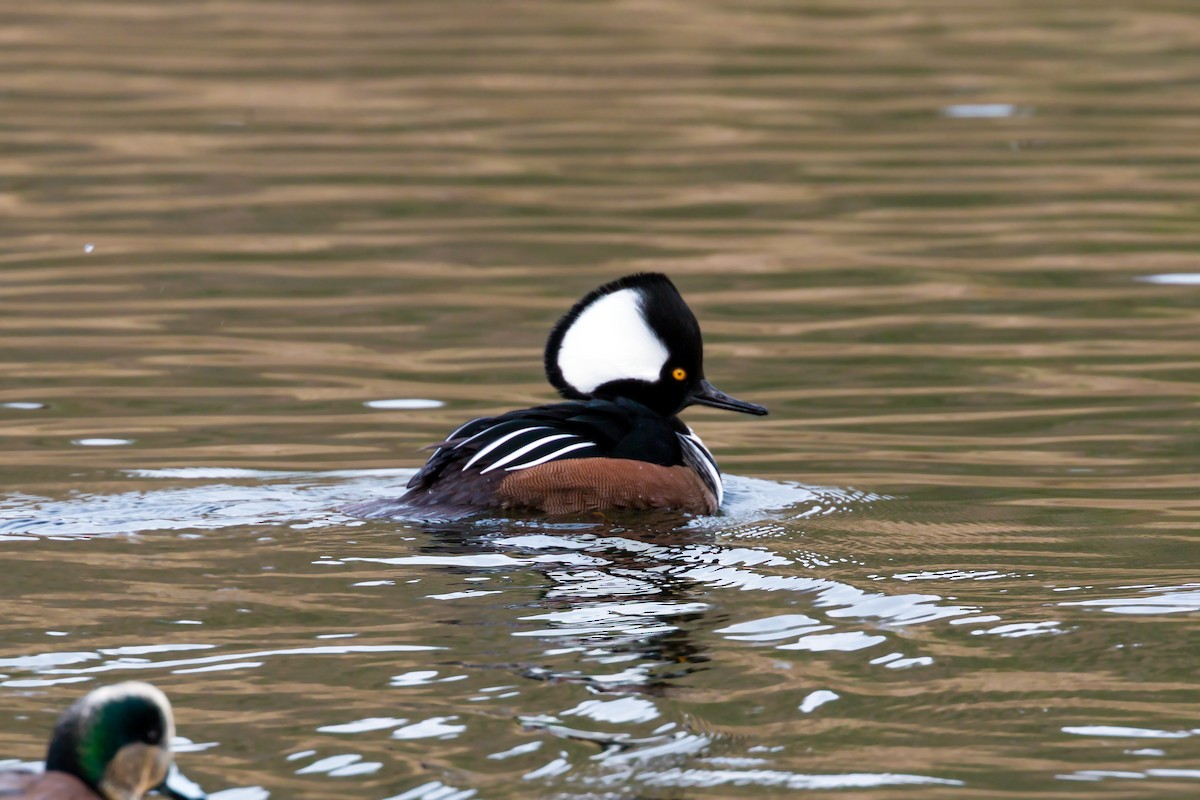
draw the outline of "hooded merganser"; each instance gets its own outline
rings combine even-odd
[[[567,401],[473,420],[453,431],[408,484],[409,492],[399,500],[400,507],[457,510],[516,510],[563,514],[610,509],[665,509],[700,514],[716,513],[723,499],[723,485],[715,459],[696,434],[675,415],[692,403],[765,416],[766,408],[729,397],[704,378],[702,340],[698,322],[671,281],[663,274],[644,273],[626,276],[595,289],[573,306],[552,329],[545,351],[545,368],[549,381]]]
[[[131,681],[96,689],[78,700],[63,713],[54,730],[48,750],[44,772],[0,771],[0,797],[16,800],[141,800],[151,789],[180,800],[203,800],[203,794],[190,788],[186,791],[169,785],[168,778],[173,775],[171,744],[174,735],[174,723],[170,703],[161,691],[146,683]]]

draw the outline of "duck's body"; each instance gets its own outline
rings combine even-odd
[[[497,417],[473,420],[455,432],[412,480],[403,501],[411,507],[442,506],[537,511],[554,515],[605,509],[674,509],[698,513],[716,513],[724,492],[714,459],[696,436],[676,417],[667,418],[626,397],[561,403],[510,412]]]
[[[140,800],[152,789],[179,800],[203,800],[202,793],[181,790],[167,783],[172,767],[170,744],[174,734],[174,722],[169,702],[159,689],[141,682],[127,682],[97,689],[74,703],[60,718],[54,730],[48,750],[44,772],[0,771],[0,797],[4,800]]]
[[[0,773],[0,798],[20,800],[94,800],[100,797],[82,781],[66,773],[56,772],[33,773],[29,772],[8,771]]]
[[[510,510],[565,514],[612,509],[683,511],[698,514],[716,513],[723,499],[723,485],[714,457],[677,413],[695,403],[760,415],[767,409],[726,396],[704,380],[700,329],[694,317],[669,279],[659,274],[638,274],[601,286],[579,301],[552,330],[544,360],[549,380],[568,401],[472,420],[452,433],[408,484],[409,492],[398,501],[359,510],[369,514],[386,514],[407,508],[445,510]]]

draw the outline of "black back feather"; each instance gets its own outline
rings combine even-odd
[[[668,466],[685,464],[676,432],[687,431],[676,419],[669,420],[636,402],[623,398],[560,403],[513,411],[496,417],[476,419],[457,431],[453,437],[445,442],[407,485],[415,492],[423,491],[450,473],[461,470],[490,445],[495,445],[471,469],[482,470],[522,448],[558,435],[564,438],[540,446],[526,454],[526,460],[548,455],[572,443],[589,443],[551,460],[592,457],[633,459]],[[494,444],[506,437],[511,437],[498,445]],[[529,463],[523,459],[512,463]]]

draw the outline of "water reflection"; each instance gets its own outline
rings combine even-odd
[[[1151,586],[1121,586],[1116,589],[1137,590],[1136,594],[1128,597],[1107,599],[1095,599],[1059,602],[1059,606],[1073,606],[1093,608],[1099,608],[1110,613],[1129,615],[1151,615],[1181,613],[1200,611],[1200,583],[1189,583],[1184,585],[1159,587]]]
[[[722,735],[691,730],[687,720],[662,703],[712,660],[705,641],[711,634],[784,651],[853,653],[880,645],[905,627],[973,614],[979,609],[947,603],[934,594],[889,594],[861,590],[841,582],[788,573],[828,566],[829,560],[814,552],[782,555],[764,547],[724,546],[713,541],[719,530],[717,521],[668,521],[635,529],[585,524],[487,521],[467,526],[440,524],[422,527],[428,539],[410,555],[391,557],[333,557],[315,563],[330,567],[368,563],[403,569],[389,579],[396,585],[407,571],[429,566],[447,568],[470,579],[484,572],[535,569],[545,579],[534,601],[526,597],[508,623],[511,636],[543,643],[532,661],[511,665],[514,676],[551,685],[580,687],[594,697],[575,701],[554,713],[517,713],[525,730],[593,748],[592,752],[559,751],[521,775],[524,781],[555,779],[557,785],[604,786],[631,782],[654,786],[756,785],[795,788],[822,788],[919,784],[962,785],[958,780],[909,774],[806,775],[762,768],[751,770],[655,769],[653,765],[688,757],[702,760]],[[713,591],[787,591],[810,596],[806,604],[813,614],[777,615],[725,624],[711,618]],[[935,659],[898,650],[867,662],[889,669],[928,666]],[[806,695],[795,709],[806,714],[840,696],[823,689]],[[467,699],[474,702],[522,697],[518,682]],[[512,590],[471,590],[425,596],[441,600],[471,600]],[[758,516],[759,527],[770,509],[734,506],[730,519],[744,521]],[[475,610],[494,615],[496,605],[458,607],[457,624],[469,624]],[[455,735],[466,729],[454,717],[423,722]],[[542,749],[517,745],[491,754],[500,760],[530,754]],[[752,759],[756,765],[770,765],[770,759],[744,752],[724,759]],[[843,495],[830,504],[833,510],[855,506]],[[849,624],[869,625],[868,629],[837,630]],[[898,639],[895,647],[911,649]]]
[[[720,518],[646,520],[563,523],[488,519],[438,523],[394,522],[388,549],[396,555],[362,555],[353,541],[308,562],[327,578],[343,570],[356,590],[393,590],[412,586],[424,602],[453,607],[454,625],[479,628],[503,622],[513,640],[539,643],[506,667],[509,679],[480,687],[469,655],[457,669],[418,668],[392,675],[386,685],[401,692],[463,682],[459,702],[480,710],[502,703],[526,734],[574,744],[539,764],[528,763],[542,747],[506,742],[489,755],[522,761],[521,780],[601,786],[633,780],[651,786],[749,785],[780,786],[886,785],[925,781],[921,775],[821,776],[765,771],[655,769],[683,758],[749,759],[766,766],[772,758],[740,748],[718,731],[696,730],[670,699],[711,663],[713,635],[740,646],[790,652],[855,654],[892,641],[894,652],[865,662],[889,668],[929,665],[934,658],[917,654],[897,635],[910,626],[975,614],[979,609],[943,601],[938,595],[871,591],[808,573],[840,562],[811,549],[779,553],[768,545],[779,534],[772,521],[849,513],[880,497],[733,478],[729,514]],[[349,495],[381,493],[397,479],[396,471],[305,474],[181,469],[138,473],[141,479],[201,481],[198,485],[52,502],[57,518],[51,523],[42,512],[51,501],[28,497],[8,504],[6,525],[27,539],[52,532],[78,536],[177,529],[210,530],[268,524],[308,531],[354,522],[335,512]],[[433,643],[342,643],[280,648],[247,648],[201,641],[149,644],[132,643],[89,651],[52,651],[0,660],[0,667],[25,673],[0,683],[14,688],[85,680],[99,673],[130,671],[192,676],[270,669],[274,663],[300,658],[437,653],[447,648]],[[363,738],[381,734],[393,741],[451,741],[467,735],[480,718],[475,713],[374,715],[316,725],[317,735]],[[295,776],[368,777],[385,767],[363,753],[331,752],[328,746],[293,754]],[[794,593],[805,611],[734,619],[713,603],[714,592]],[[557,711],[525,707],[530,687],[540,685],[570,690]],[[807,714],[840,695],[823,689],[798,697],[794,712]],[[359,632],[318,633],[317,639],[358,638]],[[420,582],[439,575],[440,590],[422,590]],[[525,576],[518,601],[510,578]],[[357,580],[362,567],[372,568],[372,580]],[[755,544],[722,544],[729,535]],[[204,484],[213,478],[245,483]]]
[[[432,781],[400,794],[385,799],[388,800],[469,800],[477,795],[477,791],[473,789],[462,790],[446,785],[439,781]]]
[[[0,498],[0,541],[38,536],[73,537],[142,533],[159,530],[198,530],[290,523],[297,529],[337,525],[354,527],[359,522],[336,511],[340,507],[365,496],[394,493],[393,481],[404,480],[414,472],[408,469],[338,470],[317,473],[198,467],[188,468],[128,470],[129,477],[160,481],[201,481],[200,485],[107,494],[80,494],[64,501],[13,493]],[[213,481],[244,481],[240,483],[209,483]]]
[[[1194,795],[1200,739],[1066,733],[1063,729],[1194,731],[1197,496],[1196,130],[1200,16],[1182,0],[1129,3],[575,3],[345,3],[288,5],[26,3],[5,33],[0,202],[0,545],[5,571],[0,583],[0,757],[37,758],[45,721],[88,682],[119,672],[155,679],[177,697],[183,730],[210,747],[186,765],[203,785],[268,786],[275,797],[446,800],[566,795],[749,797],[833,786],[863,797]],[[563,529],[494,519],[440,534],[433,525],[348,519],[344,504],[392,496],[410,472],[356,472],[417,465],[421,448],[464,419],[548,400],[538,360],[547,322],[587,287],[641,269],[671,273],[704,319],[711,370],[772,405],[771,420],[753,427],[696,412],[695,425],[730,471],[775,480],[731,483],[731,493],[789,495],[649,535],[634,522]],[[467,728],[448,737],[392,739],[391,731],[426,722]],[[341,644],[434,647],[438,650],[303,652]],[[318,730],[374,720],[405,722],[355,733]],[[295,772],[336,756],[332,771]]]
[[[105,672],[128,670],[158,670],[167,669],[176,674],[185,674],[262,667],[265,661],[248,661],[244,659],[299,656],[297,655],[343,655],[355,653],[395,653],[433,651],[443,649],[436,646],[412,645],[345,645],[256,651],[241,653],[196,657],[155,660],[123,656],[93,666],[72,668],[49,665],[103,659],[104,650],[97,653],[63,653],[30,656],[6,660],[9,665],[22,667],[38,674],[79,676]],[[149,646],[135,649],[145,652],[158,652],[176,649],[195,649],[187,646],[180,648],[165,646],[161,650]],[[205,650],[213,645],[201,645]],[[5,662],[0,662],[0,667],[5,666]],[[8,681],[0,685],[11,685]]]
[[[323,643],[270,647],[238,645],[214,632],[168,642],[128,641],[87,649],[74,646],[13,653],[0,660],[0,687],[40,691],[112,671],[217,681],[226,675],[278,674],[298,659],[351,663],[381,657],[391,668],[375,677],[375,699],[345,714],[308,723],[307,749],[290,753],[292,776],[343,781],[383,779],[391,768],[384,742],[487,747],[488,762],[512,765],[513,780],[583,792],[614,785],[681,788],[751,786],[798,789],[902,785],[955,786],[962,778],[935,769],[865,773],[797,769],[796,749],[807,734],[793,725],[799,717],[836,725],[895,675],[920,685],[963,653],[956,629],[976,639],[1033,640],[1072,634],[1081,623],[1007,608],[956,599],[962,587],[1028,580],[1029,571],[943,568],[884,570],[844,547],[830,551],[795,527],[814,520],[868,523],[891,498],[731,477],[731,506],[724,517],[558,522],[493,519],[361,523],[336,511],[348,500],[391,492],[408,471],[259,472],[184,468],[141,472],[133,479],[153,481],[147,490],[55,500],[11,495],[0,508],[15,548],[62,534],[83,541],[169,530],[181,537],[254,529],[253,543],[267,551],[293,552],[284,585],[334,582],[369,601],[419,606],[431,622],[416,641],[373,633],[362,616],[330,618],[310,634]],[[1196,584],[1122,585],[1098,598],[1094,586],[1056,586],[1060,611],[1167,614],[1190,610]],[[478,631],[499,656],[484,660],[445,630]],[[211,623],[182,607],[165,612],[163,621],[198,631]],[[709,682],[732,668],[744,674],[745,686],[714,692]],[[1063,725],[1063,733],[1097,737],[1133,727]],[[762,729],[790,746],[748,744],[741,731]],[[61,626],[45,633],[57,642],[82,641],[79,630]],[[352,753],[334,742],[349,737],[359,744]],[[757,698],[768,689],[777,702],[766,706]],[[947,593],[909,591],[915,586],[944,588]],[[207,750],[225,737],[209,736]],[[298,546],[311,535],[316,548]]]

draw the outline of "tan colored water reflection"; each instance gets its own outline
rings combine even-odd
[[[1142,282],[1155,273],[1196,273],[1200,14],[1179,0],[1105,4],[899,2],[331,3],[77,3],[9,4],[0,45],[0,403],[40,402],[46,409],[0,408],[0,525],[10,578],[0,582],[0,682],[138,673],[172,692],[184,735],[218,744],[184,761],[208,785],[268,786],[274,797],[394,797],[430,781],[491,797],[581,795],[594,791],[727,797],[808,789],[797,777],[879,770],[959,782],[913,785],[921,797],[1191,797],[1196,767],[1198,737],[1153,738],[1196,727],[1190,596],[1196,575],[1197,287]],[[552,399],[539,362],[548,326],[583,290],[638,269],[670,272],[702,320],[713,382],[773,410],[763,421],[695,410],[687,415],[730,473],[833,488],[792,509],[674,533],[600,530],[597,535],[676,548],[655,556],[579,543],[598,563],[519,567],[490,571],[443,561],[530,531],[501,527],[467,543],[438,529],[389,525],[307,527],[376,483],[315,473],[408,465],[465,418]],[[604,729],[649,742],[660,723],[712,740],[702,750],[643,763],[623,778],[597,745],[518,722],[618,696],[646,699],[661,717]],[[329,635],[378,646],[440,646],[447,650],[253,657],[262,666],[198,673],[154,651],[141,666],[110,664],[121,646],[202,645],[218,656],[304,648]],[[38,757],[43,723],[80,685],[0,686],[0,757]],[[663,632],[596,627],[571,638],[537,615],[587,612],[661,601]],[[320,727],[376,718],[457,718],[458,739],[322,734]],[[782,650],[788,615],[885,641],[862,650]],[[924,597],[991,622],[922,622],[871,614]],[[289,477],[127,473],[166,466],[302,471]],[[344,776],[297,771],[332,754],[380,767]],[[54,531],[130,523],[137,533],[62,542]],[[362,404],[391,397],[442,400],[440,408],[378,411]],[[646,669],[648,687],[593,682],[624,667]],[[742,769],[740,782],[685,786],[675,767],[713,779]],[[1149,731],[1129,738],[1063,732],[1090,725]],[[75,652],[89,659],[56,667],[13,660]],[[769,637],[746,644],[718,632],[745,622]],[[839,784],[847,797],[882,797],[904,789]],[[817,689],[840,697],[810,714],[796,710]],[[451,681],[395,685],[396,676],[432,672]],[[492,761],[482,756],[530,743],[541,749]],[[424,565],[336,559],[433,558]],[[839,606],[817,589],[867,598]],[[567,773],[536,773],[562,755]]]

